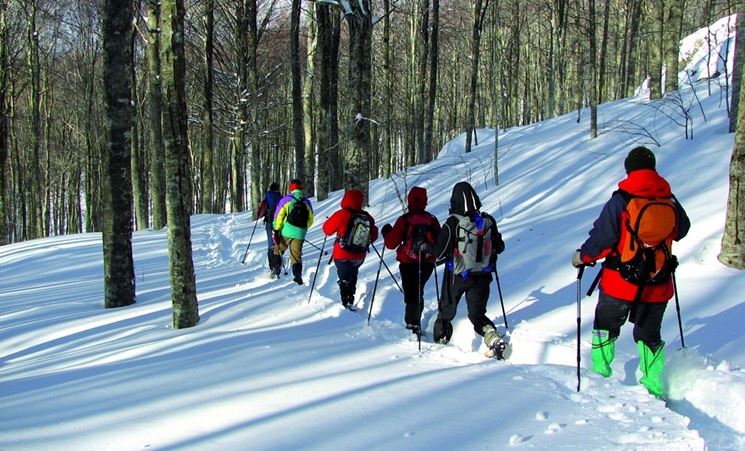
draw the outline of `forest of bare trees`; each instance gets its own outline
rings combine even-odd
[[[476,129],[524,125],[570,112],[592,117],[588,135],[597,136],[596,105],[630,95],[648,77],[653,98],[675,89],[676,80],[662,74],[678,72],[678,39],[738,9],[734,1],[632,0],[315,0],[0,0],[0,244],[66,233],[103,231],[117,214],[125,229],[161,228],[176,220],[183,233],[189,214],[254,211],[270,181],[304,180],[307,195],[324,199],[330,191],[350,186],[367,191],[367,181],[432,159],[442,144],[457,134]],[[126,35],[106,29],[125,10],[129,25]],[[127,132],[115,143],[111,130],[124,125]],[[182,17],[183,27],[174,29],[176,10]],[[112,61],[121,64],[124,57],[128,67],[110,68]],[[117,117],[111,108],[117,102],[121,108]],[[129,160],[116,162],[112,172],[112,156]],[[181,47],[183,62],[172,50]],[[180,208],[174,220],[169,208]]]

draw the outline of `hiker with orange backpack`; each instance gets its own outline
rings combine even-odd
[[[611,363],[614,357],[615,342],[619,335],[621,326],[628,320],[634,324],[633,334],[640,356],[641,383],[656,397],[661,397],[663,392],[661,375],[664,368],[664,342],[661,337],[661,323],[668,302],[674,294],[672,275],[677,262],[671,248],[673,242],[685,237],[691,225],[685,211],[672,193],[669,183],[657,173],[655,155],[645,147],[636,147],[629,152],[624,163],[627,177],[618,183],[619,188],[605,205],[589,233],[589,237],[575,253],[572,259],[572,266],[579,268],[605,258],[600,274],[600,291],[596,307],[592,335],[592,370],[606,377],[612,374]]]
[[[389,249],[396,249],[404,295],[406,328],[410,330],[417,335],[421,334],[421,317],[424,305],[423,296],[423,287],[431,276],[434,269],[435,257],[433,253],[433,247],[441,228],[437,218],[425,210],[428,201],[426,188],[414,187],[409,192],[407,197],[408,205],[408,212],[398,218],[392,227],[389,223],[384,225],[381,230],[384,237],[385,246]]]

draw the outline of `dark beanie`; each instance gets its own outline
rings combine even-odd
[[[272,191],[279,191],[279,184],[276,182],[274,182],[270,184],[269,190]]]
[[[650,169],[654,170],[656,166],[656,160],[654,155],[647,147],[640,146],[631,150],[625,160],[624,164],[626,172],[629,173],[636,170],[645,169]]]

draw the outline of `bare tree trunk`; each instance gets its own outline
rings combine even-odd
[[[133,13],[131,0],[106,0],[103,26],[105,95],[109,128],[108,133],[108,147],[104,155],[104,216],[103,239],[104,269],[104,295],[106,308],[126,306],[135,302],[135,282],[132,252],[132,191],[130,173],[130,135],[132,124],[132,116],[130,74],[132,58],[131,38]]]
[[[664,41],[663,37],[664,25],[664,0],[652,0],[650,3],[651,12],[650,25],[651,32],[649,42],[650,51],[649,74],[649,96],[650,100],[658,99],[662,97],[661,79],[661,75],[664,58]]]
[[[0,0],[0,246],[8,244],[9,240],[8,217],[8,212],[6,196],[6,192],[7,184],[6,177],[9,153],[9,115],[6,96],[9,87],[8,85],[9,63],[7,51],[7,32],[6,13],[8,6],[8,0]]]
[[[255,102],[256,98],[252,83],[248,80],[250,70],[248,65],[252,64],[251,51],[251,33],[256,30],[255,0],[239,0],[236,13],[237,27],[236,31],[238,70],[238,83],[235,98],[237,113],[237,122],[235,126],[235,138],[231,143],[230,153],[231,183],[230,187],[231,207],[231,212],[241,212],[245,210],[244,199],[244,176],[245,172],[244,161],[244,156],[248,148],[249,138],[247,128],[251,128],[257,119],[250,116],[249,110]],[[253,20],[250,10],[253,6]],[[254,26],[250,27],[249,22],[253,22]],[[250,143],[255,147],[257,143]]]
[[[192,256],[190,221],[191,205],[191,186],[187,123],[187,109],[185,89],[184,24],[185,9],[182,0],[162,0],[162,28],[163,32],[161,53],[163,60],[162,72],[163,76],[165,166],[166,170],[169,267],[172,304],[173,328],[178,329],[191,327],[199,323],[199,317],[196,293],[196,286]]]
[[[738,114],[735,139],[730,165],[730,179],[726,220],[719,259],[722,264],[739,269],[745,269],[745,108],[738,108]],[[745,58],[741,58],[743,52],[738,52],[735,61],[737,68],[734,72],[742,74],[745,67]],[[745,34],[745,22],[738,18],[743,11],[743,7],[738,7],[737,35]],[[742,103],[745,90],[739,89],[739,100],[733,104]]]
[[[327,4],[317,4],[316,9],[318,24],[318,33],[320,53],[320,91],[319,95],[318,176],[317,196],[319,200],[325,199],[329,191],[341,188],[341,172],[339,160],[338,113],[338,62],[340,31],[340,18],[338,9]]]
[[[292,91],[292,111],[294,138],[294,153],[293,157],[294,169],[294,176],[304,181],[306,177],[305,174],[305,153],[304,146],[305,144],[303,122],[302,84],[300,56],[299,33],[300,26],[301,4],[301,0],[292,0],[291,7],[291,19],[290,42]]]
[[[384,90],[382,97],[384,118],[382,152],[382,173],[383,177],[389,177],[392,171],[392,142],[393,138],[392,111],[392,95],[393,90],[392,81],[392,70],[391,45],[390,41],[391,37],[391,24],[389,11],[391,7],[390,0],[383,0],[385,15],[384,19],[383,42]],[[433,1],[439,2],[439,0]]]
[[[150,192],[152,208],[152,228],[161,230],[166,224],[166,189],[164,161],[162,110],[162,83],[160,46],[161,4],[160,0],[147,0],[146,6],[147,10],[147,29],[148,47],[147,51],[148,65],[148,93],[150,109]]]
[[[315,10],[312,7],[307,10],[308,15],[306,24],[307,38],[307,43],[306,74],[303,83],[303,121],[304,137],[305,159],[305,170],[304,191],[307,196],[312,196],[316,194],[315,179],[316,166],[315,162],[317,150],[315,144],[314,101],[315,60],[317,47]]]
[[[666,65],[665,92],[671,92],[678,89],[679,55],[683,18],[683,6],[684,0],[667,0],[664,2],[668,5],[667,18],[665,21],[664,35],[665,39],[665,59]]]
[[[369,170],[371,109],[372,73],[372,13],[370,0],[360,0],[350,3],[352,14],[347,16],[350,36],[350,42],[349,69],[348,78],[352,109],[352,146],[345,159],[345,171],[344,178],[346,187],[360,190],[368,197],[370,174]]]
[[[141,151],[140,138],[140,130],[137,111],[140,107],[137,92],[137,77],[135,71],[135,66],[136,62],[134,58],[130,63],[129,69],[131,80],[131,98],[133,99],[134,109],[132,120],[131,151],[130,165],[131,169],[133,196],[133,202],[137,230],[147,229],[149,220],[148,213],[147,190],[145,184],[145,178],[143,166],[144,159]],[[136,34],[132,32],[131,53],[134,57],[136,50]],[[139,2],[135,2],[135,10],[139,10]]]
[[[473,19],[472,37],[471,46],[471,67],[470,86],[468,96],[467,124],[466,129],[465,153],[471,152],[472,138],[475,128],[475,106],[477,93],[478,73],[480,54],[480,39],[483,17],[482,4],[482,0],[474,0]]]
[[[204,5],[203,16],[205,37],[204,79],[203,89],[204,95],[204,100],[202,116],[203,127],[202,132],[202,173],[201,203],[202,211],[210,213],[218,213],[223,211],[222,206],[218,206],[216,201],[214,161],[214,95],[213,91],[214,81],[214,18],[215,0],[205,0]]]
[[[415,121],[416,162],[420,164],[428,161],[427,154],[424,143],[425,113],[425,103],[427,103],[425,97],[427,65],[428,59],[429,47],[428,43],[429,39],[429,0],[419,0],[419,16],[418,29],[415,48],[417,49],[415,59],[417,66],[416,86]]]
[[[745,58],[745,32],[740,33],[740,30],[745,30],[745,8],[741,7],[737,9],[736,27],[737,31],[736,35],[735,52],[735,64],[733,64],[732,82],[731,107],[730,111],[729,132],[731,133],[735,132],[737,128],[740,93],[740,89],[742,80],[742,68],[740,64]]]
[[[590,124],[591,138],[596,138],[598,134],[597,127],[598,84],[597,54],[596,15],[595,0],[589,0],[589,9],[588,13],[589,17],[588,39],[589,43],[589,55],[590,81],[589,85],[590,93]]]
[[[424,143],[424,162],[432,161],[435,157],[435,152],[433,149],[433,137],[435,108],[436,104],[437,90],[439,47],[439,0],[432,0],[432,29],[430,49],[430,63],[429,86],[429,100],[426,117],[426,123]]]
[[[260,32],[257,21],[258,13],[257,0],[246,0],[246,10],[248,29],[248,59],[247,84],[248,102],[250,102],[250,124],[249,128],[251,145],[250,156],[250,184],[252,208],[255,212],[260,203],[263,192],[260,181],[260,169],[261,171],[259,132],[259,93],[257,53],[260,37]],[[273,10],[273,4],[268,10]]]
[[[30,78],[31,142],[31,153],[26,160],[30,175],[26,180],[26,197],[28,217],[26,238],[31,239],[44,236],[41,209],[42,201],[40,189],[43,183],[40,164],[42,135],[41,114],[41,89],[39,34],[37,27],[37,19],[38,7],[37,0],[32,0],[25,5],[27,18],[28,22],[27,38],[28,48],[28,65]]]

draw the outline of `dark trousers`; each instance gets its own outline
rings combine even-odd
[[[471,275],[465,280],[460,276],[454,276],[449,270],[444,271],[441,296],[439,300],[439,309],[433,337],[435,341],[449,341],[452,334],[452,327],[451,322],[455,316],[460,298],[465,294],[468,311],[468,317],[472,324],[476,333],[482,336],[484,335],[483,328],[488,325],[495,328],[494,323],[485,315],[490,291],[491,273],[476,275]]]
[[[266,221],[264,222],[267,239],[267,255],[268,263],[271,270],[276,266],[276,259],[274,256],[273,230],[272,221]],[[279,264],[281,267],[281,259]]]
[[[420,265],[417,261],[412,263],[400,263],[399,266],[405,305],[405,323],[408,325],[415,325],[419,327],[424,306],[423,295],[423,287],[429,279],[434,269],[434,264],[422,262],[420,274]]]
[[[628,320],[634,324],[633,335],[635,342],[642,341],[652,350],[656,349],[662,341],[661,336],[661,322],[668,302],[650,303],[639,302],[635,308],[632,316],[630,317],[632,302],[611,297],[600,290],[598,301],[595,311],[595,316],[593,325],[594,329],[607,330],[611,339],[619,337],[621,326]]]
[[[359,269],[364,260],[363,258],[359,260],[334,260],[335,266],[336,266],[341,299],[344,305],[353,304],[355,295]]]

